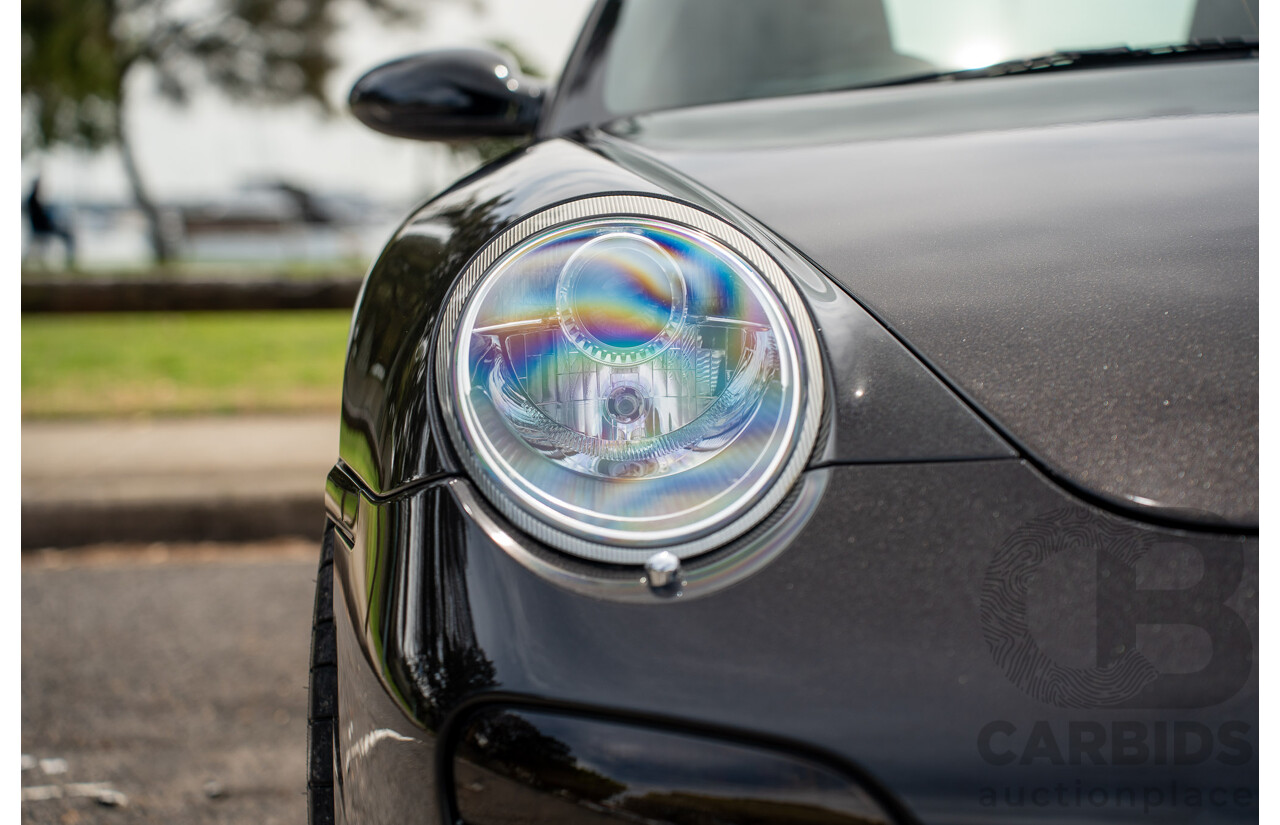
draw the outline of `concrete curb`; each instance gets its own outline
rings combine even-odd
[[[69,547],[108,542],[132,543],[204,541],[243,542],[294,536],[319,541],[323,527],[324,509],[322,494],[318,489],[315,494],[265,497],[256,499],[198,501],[22,502],[21,549],[27,551],[51,547]]]
[[[21,464],[22,468],[21,546],[23,550],[105,543],[252,541],[289,536],[319,539],[324,521],[323,484],[337,454],[337,416],[331,413],[310,414],[180,418],[23,421]]]

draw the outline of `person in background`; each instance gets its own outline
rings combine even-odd
[[[67,268],[75,268],[75,246],[74,237],[70,229],[57,218],[41,201],[39,195],[40,176],[36,176],[24,203],[24,207],[31,230],[31,243],[28,249],[28,256],[38,246],[43,247],[51,239],[60,239],[65,246]]]

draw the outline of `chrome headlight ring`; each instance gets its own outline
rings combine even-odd
[[[466,471],[492,505],[522,531],[554,548],[588,560],[624,565],[641,564],[659,549],[686,560],[745,535],[783,501],[807,464],[819,432],[824,392],[820,350],[806,307],[786,273],[759,245],[721,218],[680,202],[644,195],[606,195],[566,202],[526,217],[481,248],[458,279],[441,315],[436,350],[436,393],[447,432]]]

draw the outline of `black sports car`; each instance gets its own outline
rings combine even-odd
[[[380,131],[431,140],[525,139],[522,145],[426,202],[400,226],[368,275],[354,316],[344,382],[339,460],[330,475],[311,664],[310,810],[312,823],[749,823],[1238,822],[1258,819],[1258,53],[1256,0],[954,0],[599,0],[555,88],[521,76],[511,59],[474,49],[420,54],[372,70],[351,91],[352,111]]]

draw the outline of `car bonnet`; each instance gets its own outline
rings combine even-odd
[[[605,127],[605,136],[708,188],[765,224],[839,282],[1029,456],[1053,474],[1105,500],[1177,521],[1253,529],[1258,518],[1258,79],[1255,59],[1092,70],[852,91],[709,106],[628,118]]]

